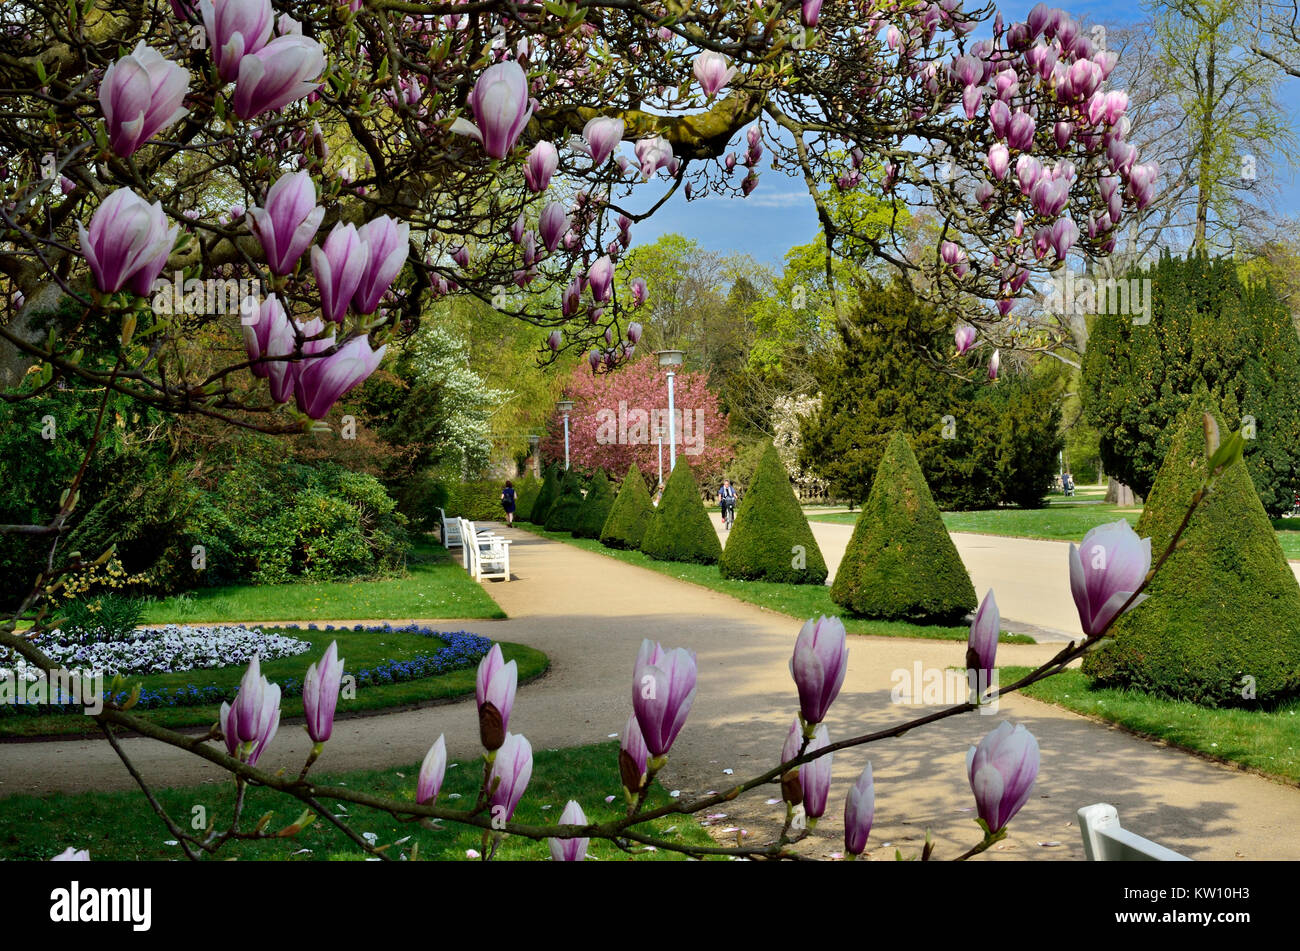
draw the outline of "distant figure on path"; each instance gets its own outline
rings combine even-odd
[[[513,526],[513,521],[516,505],[516,499],[515,490],[511,481],[507,480],[501,496],[501,501],[506,514],[507,526]]]
[[[730,530],[734,521],[734,515],[736,500],[736,493],[729,480],[724,478],[719,494],[719,499],[722,517],[728,531]]]

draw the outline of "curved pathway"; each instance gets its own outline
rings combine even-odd
[[[685,796],[717,789],[773,764],[797,705],[787,665],[799,622],[698,587],[594,553],[496,526],[511,539],[515,581],[486,585],[511,619],[453,623],[498,639],[525,642],[549,653],[552,672],[520,690],[510,726],[542,749],[604,741],[622,729],[630,712],[631,666],[642,637],[697,650],[700,670],[696,704],[661,778]],[[1075,809],[1102,800],[1117,806],[1124,825],[1195,858],[1300,859],[1300,791],[1131,736],[1051,706],[1015,696],[1005,699],[998,716],[964,716],[835,758],[831,805],[811,852],[837,849],[844,792],[869,757],[873,762],[878,803],[871,841],[877,858],[893,858],[894,845],[915,853],[930,828],[942,857],[955,855],[978,838],[965,773],[965,751],[1005,716],[1029,726],[1043,749],[1039,784],[1008,839],[986,857],[1081,858]],[[439,733],[446,733],[450,755],[468,769],[477,755],[477,728],[472,700],[338,723],[318,767],[329,772],[417,763]],[[849,672],[828,724],[834,739],[897,722],[923,709],[890,703],[893,671],[962,664],[965,645],[955,642],[853,637]],[[0,744],[0,794],[131,787],[130,779],[104,741]],[[123,741],[140,770],[156,786],[224,780],[218,769],[149,740]],[[760,793],[731,804],[717,830],[732,822],[758,835],[773,828],[784,812]],[[304,730],[286,723],[263,758],[266,765],[297,769],[310,745]],[[1003,645],[999,660],[1012,664],[1038,663],[1055,651],[1055,645]],[[616,767],[611,757],[609,788],[602,794],[618,794]]]

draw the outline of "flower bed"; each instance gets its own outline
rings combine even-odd
[[[451,671],[473,667],[486,655],[492,645],[491,639],[467,631],[443,632],[416,625],[397,627],[390,625],[367,627],[360,625],[350,628],[311,624],[304,628],[294,625],[282,625],[281,630],[327,633],[336,630],[381,634],[402,633],[443,640],[446,644],[436,650],[399,660],[392,660],[355,670],[345,669],[345,675],[354,675],[358,688],[386,685],[437,676]],[[172,689],[143,688],[134,709],[213,705],[234,699],[238,687],[189,684]],[[76,705],[46,704],[0,704],[0,716],[25,713],[36,714],[64,711],[80,713],[82,708]],[[301,696],[302,691],[301,677],[277,679],[284,698]],[[265,635],[303,646],[281,657],[306,652],[313,642],[279,635]],[[106,692],[105,699],[121,704],[129,697],[129,691]],[[5,669],[0,667],[0,679],[6,675]]]
[[[241,626],[168,626],[159,630],[139,629],[130,638],[88,642],[66,638],[57,630],[36,639],[33,643],[56,663],[78,676],[90,676],[101,673],[107,676],[181,672],[189,670],[218,668],[246,664],[257,654],[263,661],[302,654],[311,648],[311,642]],[[13,673],[18,679],[33,680],[40,674],[19,657],[13,669],[0,666],[0,678]]]

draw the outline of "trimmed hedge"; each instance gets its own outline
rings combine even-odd
[[[659,506],[643,538],[641,549],[646,555],[659,560],[715,564],[722,555],[722,548],[713,525],[706,511],[694,476],[686,459],[679,457],[676,466],[667,481]]]
[[[448,499],[445,508],[448,518],[459,517],[472,521],[503,521],[505,516],[501,501],[501,493],[504,487],[504,482],[488,481],[451,482],[447,486]]]
[[[604,525],[614,502],[614,489],[604,470],[598,469],[589,484],[585,499],[572,529],[572,534],[576,537],[596,539],[600,537]]]
[[[576,524],[584,500],[580,478],[577,473],[570,471],[563,479],[559,496],[550,510],[544,525],[546,531],[565,531],[572,532]]]
[[[638,466],[633,462],[614,501],[600,534],[601,543],[610,548],[639,550],[646,532],[656,511]]]
[[[831,589],[832,599],[855,614],[866,617],[952,624],[977,607],[974,588],[942,519],[906,437],[896,431],[885,450],[869,496],[860,514]]]
[[[541,481],[530,475],[516,482],[516,508],[515,517],[517,521],[527,521],[534,502],[541,490]]]
[[[1300,592],[1244,463],[1229,466],[1191,520],[1181,542],[1147,588],[1148,599],[1117,620],[1105,645],[1084,658],[1083,670],[1100,685],[1133,687],[1159,696],[1214,706],[1267,706],[1300,692]],[[1138,534],[1151,539],[1153,560],[1166,548],[1205,474],[1204,402],[1185,411],[1137,525]],[[1208,406],[1227,434],[1216,407]],[[1253,677],[1253,698],[1245,687]]]
[[[557,466],[552,465],[547,467],[538,495],[528,513],[527,519],[531,524],[544,525],[551,509],[559,495],[562,472]]]
[[[720,569],[722,577],[799,584],[823,584],[828,574],[827,566],[790,483],[789,476],[772,443],[768,443],[743,500],[739,504],[734,525],[721,558]]]

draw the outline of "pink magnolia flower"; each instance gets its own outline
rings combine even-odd
[[[828,753],[799,766],[799,777],[803,798],[803,804],[810,826],[825,813],[830,790],[833,753]],[[813,737],[805,749],[805,753],[812,753],[829,746],[828,730],[824,723],[816,727]]]
[[[847,670],[846,632],[843,623],[837,618],[822,617],[804,622],[796,641],[790,667],[799,694],[801,715],[805,723],[810,725],[822,722],[842,686]]]
[[[555,251],[572,224],[563,204],[559,202],[550,202],[544,207],[539,219],[539,227],[542,243],[550,253]]]
[[[614,274],[614,265],[608,254],[598,259],[587,272],[587,279],[594,300],[603,302],[610,299]]]
[[[531,777],[533,765],[532,747],[523,735],[507,733],[502,744],[496,753],[489,775],[491,814],[494,819],[499,818],[507,822],[511,819]]]
[[[558,351],[562,345],[563,335],[561,331],[557,330],[553,330],[548,336],[547,343],[549,347],[552,351]]]
[[[632,279],[629,285],[632,295],[634,305],[639,307],[644,304],[647,298],[647,286],[644,279],[639,277]]]
[[[621,737],[618,761],[622,784],[629,798],[634,798],[645,785],[647,775],[649,752],[634,712],[629,718]]]
[[[274,25],[274,12],[269,0],[199,0],[199,6],[206,29],[208,42],[221,80],[228,82],[237,77],[242,59],[263,49],[270,41]]]
[[[988,368],[988,378],[991,382],[997,379],[1000,366],[1000,351],[995,349],[989,361]]]
[[[1013,726],[1004,720],[977,745],[970,748],[967,757],[969,781],[977,804],[977,812],[990,834],[1000,832],[1027,802],[1038,772],[1040,759],[1037,741],[1023,725]]]
[[[987,162],[988,167],[992,175],[998,180],[1002,180],[1006,177],[1009,166],[1009,151],[1006,145],[997,142],[989,148]]]
[[[365,254],[361,276],[352,298],[353,307],[361,314],[372,314],[405,263],[409,252],[409,224],[396,222],[387,215],[381,215],[356,229]]]
[[[538,193],[546,190],[558,165],[558,151],[550,141],[539,141],[530,152],[524,166],[525,183],[531,192]]]
[[[976,340],[976,331],[974,327],[969,325],[963,325],[958,327],[954,335],[957,352],[960,356],[964,354],[973,347]]]
[[[672,146],[667,139],[659,136],[637,140],[635,147],[635,153],[640,164],[642,175],[647,179],[654,175],[657,171],[670,163],[673,158]]]
[[[473,123],[459,117],[450,128],[452,132],[471,136],[480,142],[488,156],[495,159],[505,158],[513,148],[533,113],[527,76],[516,61],[505,61],[488,67],[476,82],[468,98],[468,104],[476,119]]]
[[[1071,543],[1069,556],[1071,589],[1085,635],[1093,636],[1104,631],[1132,595],[1144,582],[1151,565],[1151,539],[1139,537],[1125,519],[1093,528],[1086,534],[1079,549]],[[1138,595],[1130,609],[1145,599],[1147,595]]]
[[[178,225],[169,228],[160,201],[151,205],[128,188],[124,187],[111,192],[92,216],[89,231],[78,221],[80,247],[99,289],[107,293],[116,292],[129,283],[131,290],[138,295],[146,295],[165,266],[179,231]]]
[[[285,359],[266,359],[276,357],[289,357],[295,352],[295,330],[276,295],[270,295],[258,303],[249,298],[245,306],[257,307],[257,317],[253,324],[242,324],[242,331],[251,372],[258,377],[269,379],[272,398],[278,403],[286,402],[293,396],[293,363]]]
[[[344,660],[338,656],[337,642],[333,640],[319,663],[313,663],[308,669],[303,682],[303,701],[307,732],[314,743],[324,743],[331,736],[344,668]]]
[[[800,13],[801,19],[801,23],[806,27],[816,27],[824,0],[802,0]]]
[[[311,264],[321,298],[322,312],[327,319],[341,323],[370,262],[368,250],[355,225],[338,222],[331,231],[323,245],[311,248]]]
[[[504,662],[500,644],[494,644],[478,665],[476,680],[476,694],[481,740],[484,747],[490,751],[498,749],[505,740],[517,689],[517,661]]]
[[[241,58],[233,99],[233,108],[238,117],[248,120],[268,111],[278,111],[315,90],[325,66],[324,48],[315,40],[298,34],[287,34],[274,39],[259,51]]]
[[[844,822],[845,830],[845,849],[847,853],[854,856],[861,855],[865,849],[874,818],[874,789],[871,764],[869,761],[846,797]]]
[[[190,73],[141,41],[130,54],[110,65],[105,72],[99,90],[99,100],[109,134],[110,146],[115,154],[126,158],[159,132],[171,126],[189,111],[182,104],[189,87]]]
[[[297,262],[310,245],[324,216],[325,209],[316,205],[316,192],[313,179],[307,171],[300,171],[282,176],[268,190],[264,207],[253,207],[248,210],[247,219],[249,228],[261,243],[269,268],[274,274],[283,276],[292,272]]]
[[[981,603],[972,621],[968,638],[966,661],[967,669],[977,671],[983,679],[978,682],[985,687],[991,683],[1000,629],[1000,616],[992,589],[990,589]]]
[[[665,651],[660,644],[644,639],[634,667],[633,702],[636,717],[648,749],[655,758],[665,756],[684,725],[695,697],[697,673],[695,653],[682,648]]]
[[[372,351],[367,336],[361,335],[353,338],[332,354],[301,361],[296,375],[294,395],[299,410],[314,419],[322,419],[342,396],[369,377],[379,365],[386,351],[386,345]]]
[[[590,120],[585,124],[582,135],[594,166],[600,167],[621,143],[625,127],[623,119],[604,117],[597,117]]]
[[[417,780],[416,804],[423,805],[435,802],[442,786],[447,766],[447,757],[444,735],[440,735],[430,748],[421,764]]]
[[[553,861],[581,862],[585,859],[590,838],[578,838],[549,838],[548,843]],[[564,825],[584,826],[588,824],[588,820],[580,806],[576,801],[570,799],[560,817],[559,824]]]
[[[726,58],[723,54],[713,51],[704,51],[696,56],[693,66],[694,74],[706,96],[712,99],[732,80],[738,71],[737,67],[729,66]]]

